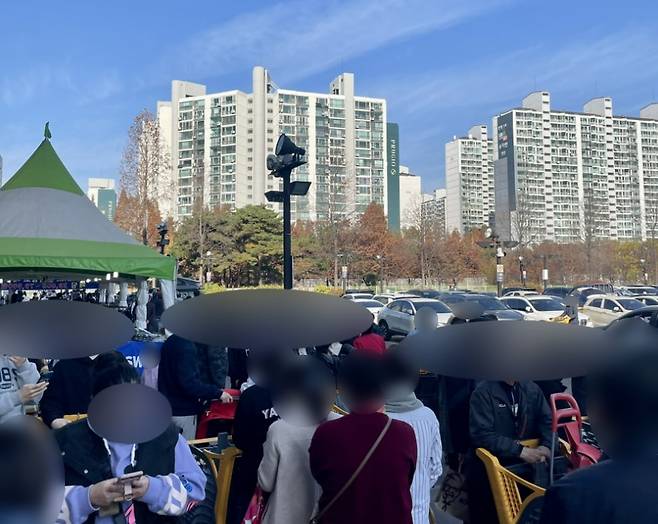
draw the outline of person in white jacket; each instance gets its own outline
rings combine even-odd
[[[2,355],[0,359],[0,423],[4,422],[10,418],[24,413],[24,405],[32,401],[39,401],[47,386],[46,382],[38,383],[40,376],[35,364],[23,357]]]
[[[411,487],[413,524],[429,524],[430,499],[430,492],[442,473],[442,447],[439,422],[434,412],[417,399],[413,392],[418,380],[418,370],[399,354],[399,350],[393,350],[386,356],[389,375],[389,386],[386,397],[385,412],[390,418],[405,422],[413,428],[416,437],[417,451],[417,464]]]

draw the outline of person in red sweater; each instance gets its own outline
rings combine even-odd
[[[382,411],[384,405],[385,373],[382,359],[372,354],[356,351],[344,360],[339,369],[339,387],[342,397],[350,409],[349,415],[321,424],[314,434],[309,451],[311,471],[322,490],[316,517],[320,524],[339,524],[369,522],[381,524],[412,524],[412,503],[410,489],[415,470],[417,454],[414,431],[408,424],[388,418]],[[362,469],[343,493],[339,494],[363,462]],[[368,460],[364,464],[364,458],[374,449]],[[378,446],[373,447],[381,436]]]
[[[375,324],[372,324],[367,331],[363,333],[353,341],[352,345],[357,350],[374,354],[382,357],[386,350],[385,339],[374,331]]]

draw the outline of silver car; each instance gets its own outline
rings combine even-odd
[[[428,307],[434,310],[437,314],[437,328],[448,324],[452,317],[452,312],[444,303],[438,300],[425,298],[406,298],[394,300],[386,305],[379,313],[379,325],[382,329],[387,340],[394,334],[407,335],[415,329],[415,316],[418,310],[424,307]]]

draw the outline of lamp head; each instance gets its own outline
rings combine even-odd
[[[293,154],[301,156],[305,155],[305,149],[297,146],[294,143],[286,134],[281,134],[277,142],[275,149],[275,155],[280,156],[289,154]]]

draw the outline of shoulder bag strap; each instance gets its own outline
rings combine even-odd
[[[342,488],[333,498],[318,515],[311,519],[310,524],[318,524],[327,511],[335,504],[356,479],[371,457],[376,450],[386,434],[392,422],[392,420],[389,416],[384,427],[364,458],[348,481],[344,485]]]

